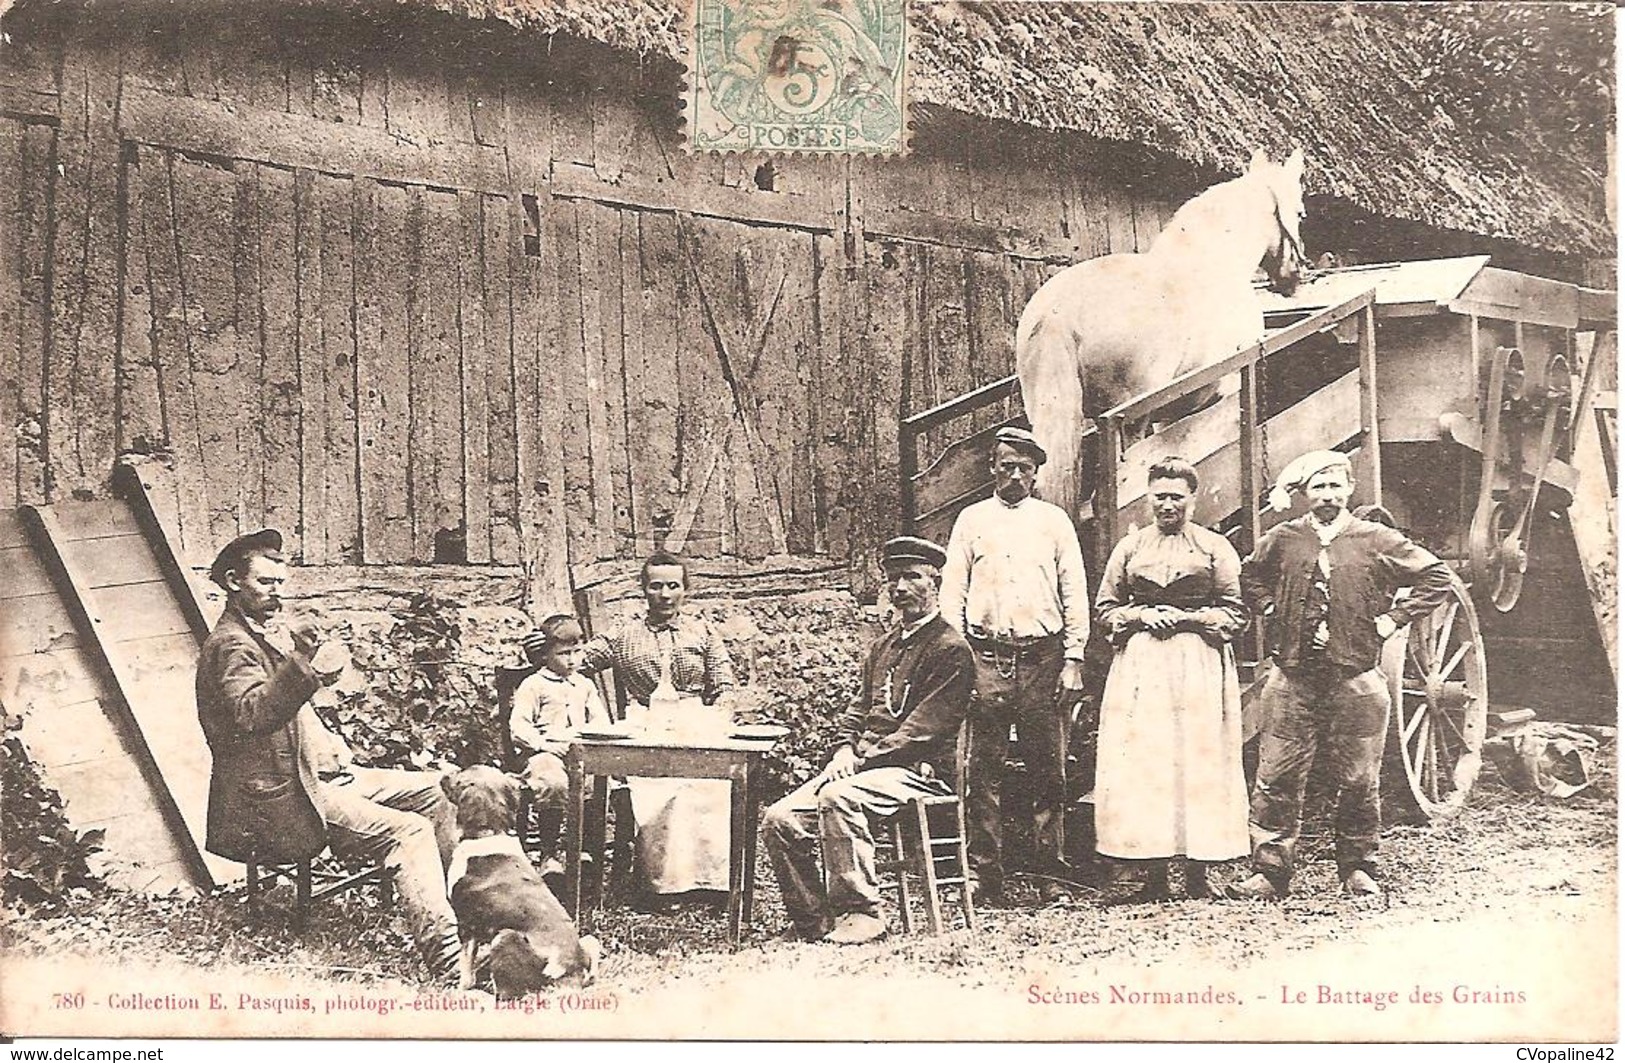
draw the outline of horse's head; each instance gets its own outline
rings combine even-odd
[[[1304,157],[1301,149],[1295,150],[1283,164],[1271,163],[1261,148],[1252,157],[1247,176],[1258,181],[1267,189],[1273,205],[1271,233],[1262,261],[1273,291],[1288,296],[1294,291],[1308,266],[1300,232],[1300,223],[1305,214],[1302,187]]]

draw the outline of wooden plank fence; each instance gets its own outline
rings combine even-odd
[[[276,8],[227,26],[136,9],[102,13],[92,37],[71,19],[22,25],[0,96],[0,343],[1,507],[102,493],[119,453],[154,453],[174,463],[181,552],[198,566],[229,536],[270,523],[304,564],[462,563],[525,566],[534,598],[566,602],[570,568],[636,558],[658,545],[755,563],[783,555],[850,562],[853,583],[865,592],[876,548],[900,526],[898,420],[1012,371],[1014,321],[1036,285],[1068,261],[1145,246],[1182,194],[1127,185],[1056,142],[1006,135],[989,151],[953,123],[919,134],[906,161],[720,160],[682,154],[660,72],[559,40],[541,61],[484,38],[404,33],[383,48],[379,23],[334,11],[315,22]],[[1010,402],[976,415],[983,428],[1018,412]]]

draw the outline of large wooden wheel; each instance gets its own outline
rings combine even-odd
[[[1383,650],[1383,668],[1389,682],[1392,706],[1388,743],[1390,776],[1397,767],[1404,777],[1387,779],[1404,804],[1430,819],[1448,818],[1461,810],[1480,771],[1488,705],[1484,646],[1475,609],[1465,584],[1453,577],[1449,596],[1438,608],[1389,639]]]

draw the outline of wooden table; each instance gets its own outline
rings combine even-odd
[[[626,739],[575,738],[565,759],[569,786],[565,821],[566,891],[571,912],[581,927],[581,855],[583,851],[586,777],[594,778],[594,807],[599,810],[590,840],[600,887],[595,891],[596,905],[601,906],[609,777],[719,779],[730,782],[730,873],[728,911],[729,944],[737,944],[741,926],[751,920],[760,795],[757,779],[760,759],[778,740],[686,739],[641,735]]]

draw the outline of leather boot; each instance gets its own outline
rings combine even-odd
[[[1134,905],[1167,901],[1171,897],[1168,879],[1168,861],[1164,859],[1141,861],[1145,868],[1145,881],[1138,889],[1128,894],[1112,898],[1104,902],[1108,906]]]
[[[1185,891],[1187,899],[1211,899],[1214,894],[1208,883],[1207,867],[1205,863],[1187,858],[1184,867]]]

